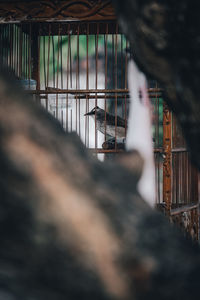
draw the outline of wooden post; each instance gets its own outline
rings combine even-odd
[[[172,180],[171,182],[172,174],[172,164],[171,149],[172,145],[171,132],[171,113],[166,103],[164,101],[163,108],[163,148],[164,152],[163,173],[163,202],[165,203],[166,213],[168,216],[170,213],[171,206],[172,198],[171,200],[172,195],[171,190]]]

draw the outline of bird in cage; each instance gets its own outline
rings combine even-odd
[[[115,116],[106,112],[105,111],[105,110],[100,108],[97,106],[83,116],[91,116],[94,120],[96,123],[97,130],[104,134],[105,134],[110,138],[126,139],[125,138],[126,133],[125,124],[125,120],[118,116]]]

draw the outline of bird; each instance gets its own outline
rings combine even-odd
[[[107,136],[112,138],[114,138],[113,137],[125,139],[126,134],[125,121],[124,119],[118,116],[116,117],[113,115],[106,112],[105,111],[105,110],[100,108],[97,106],[96,106],[89,112],[83,115],[86,116],[91,116],[94,120],[94,122],[96,118],[96,122],[97,130],[104,134],[109,135]],[[115,124],[117,125],[115,128]]]

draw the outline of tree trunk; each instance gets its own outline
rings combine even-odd
[[[200,30],[199,5],[198,1],[193,0],[171,1],[164,2],[156,0],[128,0],[124,2],[119,0],[113,0],[113,5],[115,6],[119,21],[123,30],[131,43],[134,59],[142,70],[151,77],[158,80],[164,89],[164,98],[170,107],[175,113],[178,120],[182,128],[188,145],[192,153],[191,157],[194,163],[200,168],[200,131],[200,109],[199,92],[200,70],[200,44],[199,40]]]

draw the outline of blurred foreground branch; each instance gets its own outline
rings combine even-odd
[[[133,56],[135,61],[143,72],[151,78],[158,80],[161,85],[164,89],[164,98],[167,103],[174,112],[181,126],[188,145],[192,153],[191,158],[197,167],[200,169],[200,143],[198,142],[200,138],[200,109],[199,92],[200,70],[200,44],[199,40],[200,30],[199,5],[198,1],[193,0],[171,1],[164,2],[157,0],[128,0],[124,2],[119,0],[112,0],[115,7],[119,22],[123,31],[129,40],[132,47]]]

